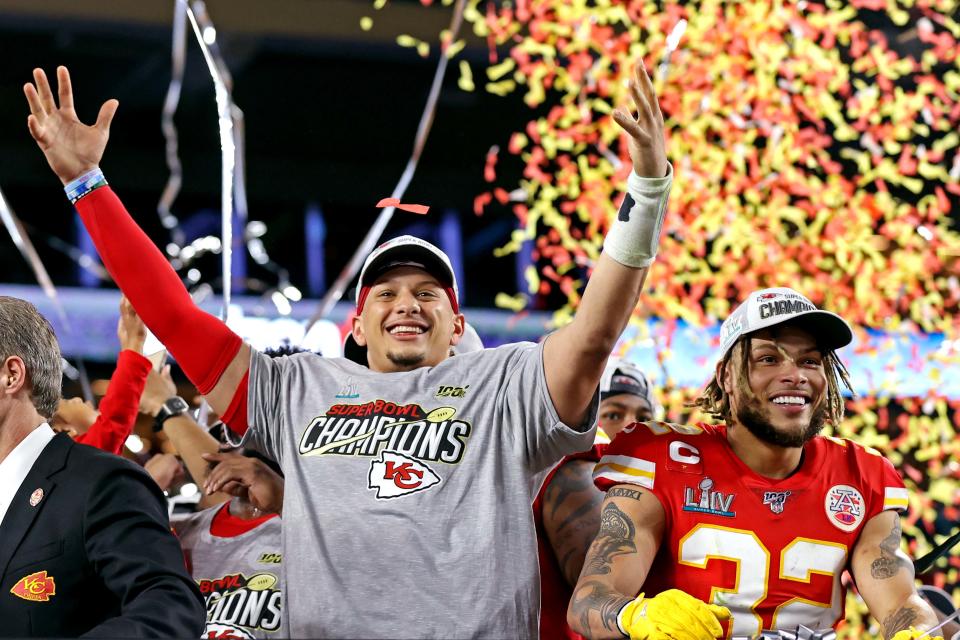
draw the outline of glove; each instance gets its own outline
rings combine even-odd
[[[943,640],[943,636],[927,636],[925,631],[919,631],[912,626],[906,630],[902,630],[896,633],[890,640],[915,640],[922,637],[931,640]]]
[[[730,611],[725,607],[706,603],[680,590],[671,589],[651,598],[644,598],[642,592],[636,599],[624,606],[617,618],[623,632],[633,640],[700,640],[722,638],[725,632],[719,622],[730,619]]]

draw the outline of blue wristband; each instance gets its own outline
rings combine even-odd
[[[69,183],[64,188],[65,192],[72,205],[75,204],[81,199],[96,189],[108,184],[102,172],[99,167],[95,168],[82,175]]]

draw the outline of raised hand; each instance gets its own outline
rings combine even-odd
[[[120,316],[118,323],[117,332],[121,347],[121,349],[129,349],[141,354],[146,337],[146,327],[126,297],[122,295],[120,305]]]
[[[159,372],[152,368],[148,374],[146,383],[140,399],[140,412],[156,417],[164,402],[177,394],[177,389],[170,372],[170,365],[168,364]]]
[[[654,88],[641,59],[635,66],[634,77],[630,79],[628,86],[637,114],[636,118],[623,108],[617,108],[613,113],[613,118],[621,128],[629,134],[629,151],[635,172],[639,177],[657,178],[664,177],[667,173],[668,162],[666,155],[663,118]]]
[[[57,70],[59,105],[58,108],[44,71],[38,68],[33,70],[34,84],[28,83],[24,85],[24,91],[31,113],[27,122],[30,133],[44,153],[51,168],[65,185],[97,166],[103,154],[109,135],[110,124],[119,104],[115,99],[108,100],[101,106],[96,123],[91,127],[80,122],[74,109],[73,96],[69,73],[66,67],[60,66]]]

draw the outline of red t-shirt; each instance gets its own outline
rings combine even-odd
[[[127,438],[133,430],[139,410],[140,398],[145,386],[146,380],[152,365],[149,359],[134,351],[125,349],[120,352],[117,362],[117,367],[111,379],[106,393],[101,400],[99,406],[99,415],[93,425],[84,433],[77,436],[74,441],[115,454],[120,454]]]
[[[803,462],[796,473],[780,481],[757,475],[736,456],[728,444],[725,425],[677,425],[650,421],[629,426],[613,441],[595,469],[594,480],[601,490],[624,483],[642,486],[659,499],[665,511],[664,537],[642,590],[648,597],[675,587],[703,600],[728,607],[732,614],[733,635],[755,637],[763,629],[795,629],[801,624],[815,629],[835,626],[845,612],[841,577],[865,523],[885,509],[906,509],[908,493],[893,466],[876,451],[839,438],[815,437],[805,445]]]
[[[602,443],[593,446],[590,450],[566,457],[549,472],[533,504],[534,517],[537,535],[541,585],[540,638],[544,640],[564,639],[575,640],[585,640],[582,636],[573,631],[566,622],[567,610],[573,591],[568,584],[552,548],[543,523],[543,503],[546,490],[558,470],[564,465],[573,460],[583,460],[596,463],[601,458],[608,444]]]

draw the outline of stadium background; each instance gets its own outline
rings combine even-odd
[[[911,511],[903,526],[913,556],[923,555],[958,526],[958,477],[960,245],[956,212],[960,194],[960,83],[958,3],[950,0],[897,0],[662,3],[607,0],[423,1],[379,0],[208,1],[218,46],[233,77],[233,99],[245,113],[247,194],[251,224],[238,229],[233,284],[246,316],[271,321],[270,336],[296,335],[378,214],[377,202],[391,193],[407,161],[441,55],[450,60],[422,158],[403,201],[430,205],[426,217],[398,211],[384,236],[414,232],[441,243],[457,260],[467,312],[488,343],[536,336],[570,317],[629,169],[609,109],[624,102],[623,81],[630,62],[642,56],[655,78],[677,175],[659,257],[648,279],[648,292],[618,351],[639,357],[661,385],[668,420],[697,419],[684,408],[712,363],[716,326],[749,289],[790,285],[854,323],[859,339],[844,357],[870,363],[854,380],[861,396],[848,402],[848,419],[832,431],[879,449],[895,463],[911,490]],[[184,182],[173,207],[179,229],[165,229],[155,211],[168,176],[160,119],[170,80],[173,2],[0,0],[0,31],[7,63],[0,69],[0,190],[21,219],[67,310],[65,323],[56,318],[67,355],[80,371],[66,392],[79,395],[85,371],[96,393],[111,370],[116,294],[81,257],[90,246],[27,132],[20,88],[34,66],[70,65],[81,119],[92,119],[101,100],[116,96],[121,102],[103,169],[160,247],[176,242],[175,254],[198,238],[219,237],[220,157],[213,84],[191,33],[176,119]],[[3,291],[36,299],[48,315],[57,313],[8,235],[0,238]],[[219,256],[201,241],[180,271],[201,297],[221,287]],[[958,557],[943,558],[925,579],[957,594]],[[846,637],[872,637],[850,599]],[[349,316],[349,298],[328,316],[336,326]],[[447,30],[458,4],[465,22],[454,37]],[[148,441],[148,424],[137,430]]]

